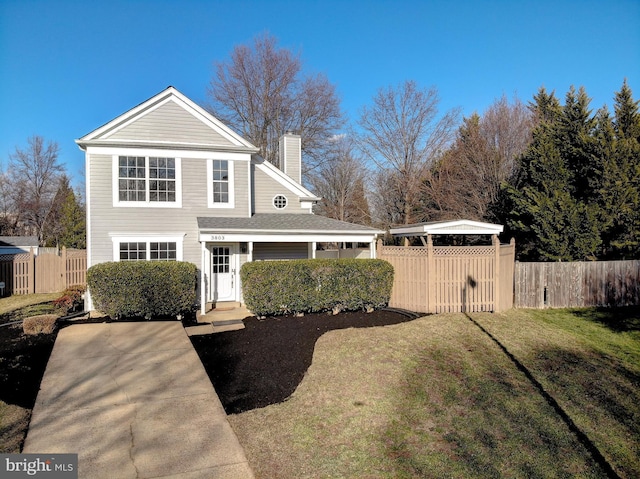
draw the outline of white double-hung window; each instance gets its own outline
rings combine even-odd
[[[114,206],[181,207],[181,163],[180,158],[152,156],[133,156],[119,155],[114,158],[113,167],[114,185]]]
[[[183,261],[183,242],[184,234],[180,234],[175,236],[157,235],[122,235],[117,234],[111,235],[113,244],[113,255],[115,261]]]
[[[234,208],[234,178],[233,161],[224,159],[212,159],[207,161],[208,202],[208,207],[213,208]]]

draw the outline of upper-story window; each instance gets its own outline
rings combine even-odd
[[[144,206],[167,207],[181,207],[180,159],[176,158],[145,156],[118,156],[114,162],[117,169],[114,176],[117,180],[117,185],[114,185],[114,206]]]
[[[229,160],[212,159],[208,161],[208,206],[212,208],[232,208],[234,203],[233,162]]]
[[[213,162],[212,169],[213,167],[213,203],[229,203],[229,162],[226,160],[212,160]]]
[[[150,201],[156,201],[175,202],[176,198],[175,158],[165,158],[149,157],[149,197]]]

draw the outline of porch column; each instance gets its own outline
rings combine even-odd
[[[500,312],[501,310],[500,285],[501,287],[500,268],[500,242],[497,234],[492,235],[492,243],[495,250],[494,255],[495,253],[494,278],[494,305],[493,312]]]
[[[371,239],[373,240],[369,243],[370,254],[370,258],[372,259],[376,259],[376,243],[375,239]]]
[[[206,278],[205,274],[206,256],[206,246],[204,242],[201,242],[201,249],[202,253],[201,262],[201,277],[200,281],[201,301],[201,314],[204,315],[206,314],[206,282],[205,278]]]

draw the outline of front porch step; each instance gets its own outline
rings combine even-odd
[[[188,336],[202,335],[233,331],[244,329],[245,327],[242,319],[231,319],[229,320],[218,320],[211,322],[203,323],[193,326],[188,326],[184,328]]]
[[[230,319],[232,320],[228,320],[212,321],[213,333],[232,331],[240,330],[246,328],[242,319]]]

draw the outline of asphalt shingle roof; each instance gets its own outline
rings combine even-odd
[[[230,232],[236,231],[241,232],[275,232],[298,233],[326,233],[330,232],[347,233],[357,233],[368,234],[383,233],[383,231],[365,226],[349,223],[313,214],[261,214],[257,213],[250,217],[198,217],[197,221],[199,230],[210,230]]]
[[[0,246],[38,246],[38,236],[0,236]]]

